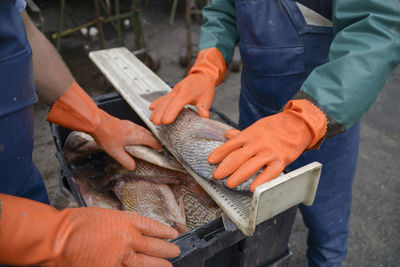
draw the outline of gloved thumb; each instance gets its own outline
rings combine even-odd
[[[202,117],[208,118],[209,116],[209,109],[210,109],[214,94],[214,92],[206,92],[202,95],[201,95],[197,102],[196,106],[198,110],[198,114]]]
[[[124,145],[142,145],[147,146],[155,150],[158,150],[162,148],[162,146],[160,142],[154,137],[150,131],[139,125],[134,125],[132,122],[128,121],[122,121],[123,128],[128,130],[126,134],[125,135]]]
[[[225,132],[225,136],[227,139],[231,139],[239,134],[242,131],[235,129],[230,129],[232,130],[228,130]]]
[[[199,116],[206,118],[209,118],[209,109],[210,107],[205,105],[205,104],[198,103],[196,106],[198,111]]]

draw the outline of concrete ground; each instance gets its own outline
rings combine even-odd
[[[399,120],[400,108],[398,104],[400,97],[400,68],[397,68],[386,84],[378,98],[362,120],[362,127],[359,160],[353,190],[353,204],[350,224],[349,251],[343,266],[400,266],[400,260],[400,159],[400,127]],[[158,72],[159,77],[174,85],[183,77],[184,69],[179,66],[178,57],[180,46],[185,44],[185,27],[182,13],[178,13],[174,25],[168,25],[169,6],[167,1],[153,4],[143,10],[142,18],[146,42],[150,50],[158,53],[161,59],[161,67]],[[78,33],[64,39],[62,45],[62,55],[79,83],[93,96],[114,91],[87,57],[87,52],[98,49],[97,42],[83,37]],[[46,181],[52,204],[58,207],[68,206],[69,202],[64,198],[60,197],[58,181],[59,164],[54,156],[55,149],[49,127],[45,120],[48,108],[41,103],[35,105],[35,140],[34,161]],[[214,106],[230,117],[233,121],[238,121],[238,101],[240,86],[240,74],[231,72],[227,79],[216,91]],[[290,246],[294,254],[291,260],[290,266],[307,266],[305,255],[307,231],[298,213],[290,241]],[[80,23],[90,20],[93,14],[89,4],[71,0],[69,4],[75,15],[75,19]],[[47,34],[56,30],[57,10],[55,6],[49,5],[42,10],[46,20],[43,30]],[[115,35],[110,27],[106,27],[108,48],[117,46]],[[133,51],[133,34],[131,29],[124,32],[126,46]],[[194,40],[198,40],[199,26],[195,19],[192,34]],[[71,22],[67,19],[65,26],[72,26]]]

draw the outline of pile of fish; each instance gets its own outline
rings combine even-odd
[[[87,205],[128,211],[134,211],[140,214],[162,222],[175,228],[178,232],[182,233],[203,225],[221,216],[221,210],[216,204],[194,179],[183,170],[180,164],[169,155],[160,153],[143,146],[131,146],[124,148],[135,158],[136,168],[132,171],[126,170],[118,163],[103,152],[90,135],[80,132],[72,132],[68,137],[64,145],[64,157],[68,163],[75,181]]]

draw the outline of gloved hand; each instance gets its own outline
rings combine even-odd
[[[163,258],[176,257],[181,252],[177,246],[162,239],[169,239],[177,237],[176,231],[162,223],[140,216],[135,213],[96,208],[75,208],[59,211],[47,205],[30,200],[3,194],[0,194],[0,264],[62,266],[172,266],[172,264]]]
[[[125,146],[139,144],[148,146],[154,149],[160,149],[161,145],[152,135],[148,130],[127,120],[121,120],[110,115],[98,107],[93,101],[75,81],[68,90],[56,101],[48,115],[47,120],[60,125],[74,130],[86,132],[92,136],[100,147],[127,169],[132,170],[136,167],[133,159],[124,149]]]
[[[221,83],[225,75],[226,69],[226,63],[221,53],[217,48],[213,47],[213,48],[204,49],[200,51],[194,65],[189,72],[188,76],[181,81],[174,87],[170,93],[156,100],[150,105],[150,109],[153,111],[149,119],[156,125],[172,123],[186,104],[196,105],[200,116],[208,118],[209,116],[209,111],[215,92],[215,87]]]
[[[326,133],[327,125],[327,119],[321,110],[306,100],[293,100],[288,102],[283,111],[277,114],[270,116],[261,119],[242,131],[236,130],[229,130],[224,134],[229,140],[225,143],[213,151],[208,157],[208,161],[213,164],[220,163],[213,174],[215,179],[223,179],[230,175],[226,182],[227,186],[231,188],[235,187],[239,185],[249,178],[261,168],[266,166],[265,170],[259,174],[249,188],[253,193],[256,187],[278,176],[284,169],[288,165],[298,158],[306,149],[310,149],[319,145]]]

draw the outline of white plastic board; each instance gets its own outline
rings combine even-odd
[[[188,168],[186,168],[194,178],[210,195],[242,232],[250,237],[254,232],[256,225],[300,203],[311,205],[314,200],[322,165],[317,161],[282,176],[258,187],[252,196],[246,196],[218,187],[199,177]],[[154,134],[160,139],[159,129],[164,126],[156,126],[149,121],[150,113],[149,106],[155,99],[169,92],[171,88],[131,53],[128,49],[122,47],[91,52],[89,56],[92,60]]]

